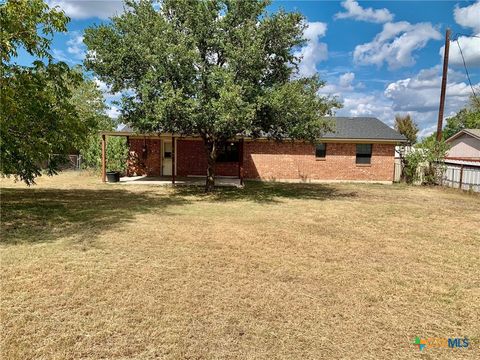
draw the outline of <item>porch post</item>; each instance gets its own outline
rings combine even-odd
[[[127,177],[130,176],[130,157],[130,140],[129,136],[126,136],[126,142],[128,150],[126,169],[126,175]]]
[[[176,152],[175,145],[175,139],[173,135],[172,136],[172,155],[171,153],[172,159],[172,185],[176,184],[175,183],[175,150]]]
[[[102,142],[101,146],[102,150],[102,182],[106,183],[106,135],[104,134],[102,134]]]
[[[241,138],[239,144],[239,171],[240,185],[243,185],[243,179],[244,173],[243,175],[244,159],[244,140],[245,139]]]

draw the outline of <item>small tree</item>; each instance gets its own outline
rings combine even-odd
[[[305,42],[302,36],[306,21],[299,13],[282,11],[272,14],[266,13],[267,1],[193,0],[136,1],[128,0],[125,5],[130,9],[121,16],[114,17],[110,23],[87,29],[84,40],[93,56],[87,57],[86,66],[97,73],[102,80],[111,85],[113,91],[129,90],[130,95],[124,96],[122,114],[124,119],[140,131],[167,132],[183,135],[197,135],[202,138],[207,159],[206,192],[213,189],[215,178],[215,166],[218,153],[227,141],[239,135],[257,137],[264,133],[277,141],[286,138],[313,141],[332,128],[331,123],[321,118],[340,105],[334,100],[318,96],[318,90],[325,84],[316,77],[306,78],[295,77],[299,60],[294,51]]]
[[[405,179],[411,175],[407,175],[408,158],[406,156],[407,152],[411,150],[411,146],[417,142],[417,136],[419,129],[417,125],[413,120],[409,114],[405,115],[396,115],[395,118],[394,128],[401,134],[407,138],[407,143],[404,143],[399,146],[399,153],[401,165],[401,175],[403,181],[407,180]]]
[[[417,124],[413,120],[409,114],[405,115],[395,115],[395,122],[394,127],[398,132],[406,137],[408,141],[408,146],[414,145],[417,141],[417,136],[419,129]]]

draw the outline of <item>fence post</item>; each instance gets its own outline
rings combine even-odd
[[[462,189],[463,173],[464,165],[462,164],[460,168],[460,174],[459,185],[459,189]]]

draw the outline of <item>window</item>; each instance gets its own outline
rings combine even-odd
[[[356,164],[370,164],[371,162],[372,148],[372,144],[357,144],[356,147]]]
[[[170,141],[165,141],[164,144],[164,153],[163,157],[166,159],[168,159],[172,158],[172,142]]]
[[[218,153],[217,162],[238,162],[239,160],[239,150],[238,143],[236,142],[231,142],[226,144],[223,148],[219,149]]]
[[[316,158],[325,158],[326,156],[326,144],[324,143],[320,143],[316,145],[316,147],[315,154]]]

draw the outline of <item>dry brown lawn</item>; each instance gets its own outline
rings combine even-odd
[[[206,197],[198,188],[101,184],[96,177],[66,172],[53,178],[43,178],[31,188],[2,179],[1,284],[1,359],[413,359],[480,359],[480,196],[449,189],[357,184],[325,185],[248,183],[245,189],[224,189]],[[469,349],[427,349],[422,352],[411,343],[415,337],[469,337]]]

